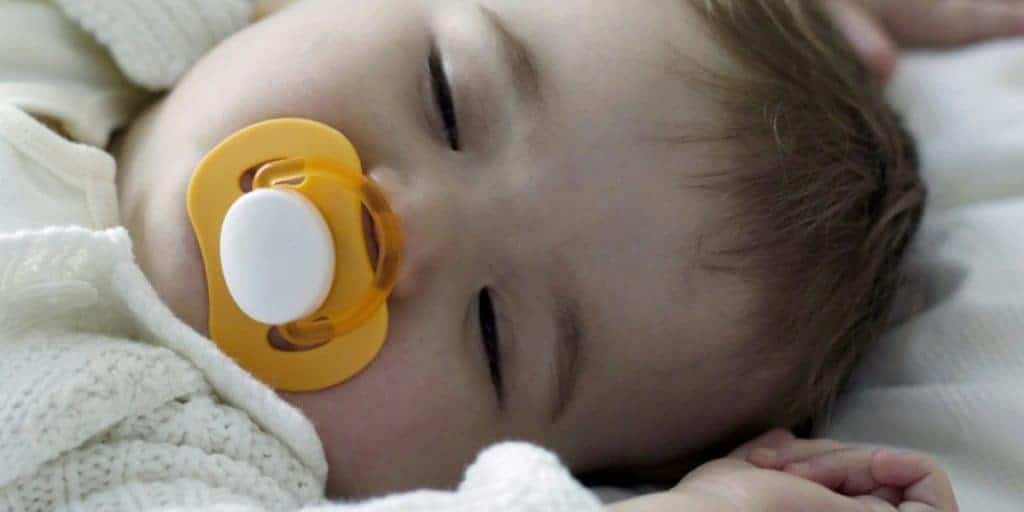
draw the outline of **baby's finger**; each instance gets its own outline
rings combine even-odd
[[[873,475],[872,468],[874,453],[870,450],[862,448],[847,448],[826,453],[797,462],[786,465],[783,470],[789,473],[818,483],[835,491],[848,496],[874,495],[880,498],[886,495],[879,495],[874,493],[886,485],[877,481]]]
[[[779,429],[775,429],[764,434],[742,445],[731,452],[728,457],[741,460],[747,460],[750,453],[757,450],[772,450],[785,444],[795,439],[795,436],[787,430]]]
[[[896,452],[885,450],[879,450],[874,455],[871,466],[872,475],[875,480],[883,485],[904,488],[904,503],[900,510],[904,512],[912,512],[934,510],[946,512],[956,512],[958,508],[952,484],[947,473],[930,457],[921,454]]]
[[[820,439],[814,440],[793,439],[777,447],[768,449],[760,448],[753,450],[748,455],[747,460],[754,465],[767,469],[780,469],[788,465],[809,458],[842,449],[846,446],[836,441]]]
[[[903,501],[903,493],[902,489],[893,487],[883,486],[871,492],[870,495],[883,500],[898,507]]]
[[[836,0],[827,3],[830,14],[838,29],[861,62],[878,81],[884,83],[888,82],[894,72],[897,62],[898,50],[896,45],[880,22],[859,3],[847,0]]]
[[[884,0],[860,0],[869,10],[877,14],[892,36],[899,44],[909,46],[932,46],[961,45],[994,38],[1015,35],[1024,33],[1024,5],[1017,1],[997,0],[984,1],[970,0],[902,0],[898,1]]]

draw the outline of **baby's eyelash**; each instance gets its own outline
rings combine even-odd
[[[504,403],[504,397],[500,350],[500,335],[497,324],[497,317],[489,290],[485,288],[479,292],[479,319],[482,341],[491,377],[500,403]]]
[[[460,145],[459,132],[454,101],[449,81],[443,63],[436,45],[432,45],[428,61],[428,66],[430,73],[433,93],[444,125],[445,134],[450,147],[454,151],[460,151]]]

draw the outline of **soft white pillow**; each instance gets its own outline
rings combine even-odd
[[[1018,512],[1024,509],[1024,41],[1013,40],[947,53],[918,54],[906,59],[889,92],[891,101],[904,115],[909,127],[918,139],[922,165],[933,196],[923,230],[909,258],[909,269],[925,300],[925,310],[886,335],[864,361],[838,406],[832,426],[820,435],[848,441],[907,448],[932,453],[949,469],[963,511]]]

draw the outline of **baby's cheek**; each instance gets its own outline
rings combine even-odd
[[[352,381],[323,393],[324,406],[316,409],[321,417],[315,417],[326,452],[330,469],[328,489],[330,493],[351,498],[423,487],[447,487],[458,482],[465,466],[481,448],[497,439],[497,418],[475,382],[465,363],[443,353],[413,353],[400,351],[392,339],[372,366]]]

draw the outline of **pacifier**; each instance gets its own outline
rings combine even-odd
[[[276,119],[249,126],[228,137],[203,158],[194,173],[188,189],[187,208],[203,258],[209,298],[209,333],[216,345],[253,375],[276,390],[313,391],[339,384],[361,371],[376,357],[386,339],[388,323],[387,299],[396,281],[402,242],[398,221],[379,188],[365,175],[354,147],[343,134],[321,123],[303,119]],[[364,229],[364,209],[372,220],[377,252],[375,264]],[[271,341],[276,336],[294,346],[285,348]]]

